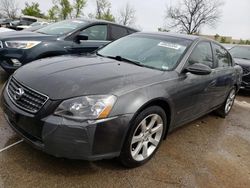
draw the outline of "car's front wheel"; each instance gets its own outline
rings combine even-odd
[[[136,167],[141,165],[145,163],[152,158],[155,153],[159,147],[165,133],[166,129],[167,121],[167,117],[164,111],[161,107],[156,106],[152,106],[144,110],[136,117],[131,126],[132,126],[125,141],[120,157],[122,164],[128,167]]]

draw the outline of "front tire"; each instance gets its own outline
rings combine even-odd
[[[135,119],[131,125],[131,128],[126,139],[120,156],[120,160],[123,165],[131,168],[141,166],[147,162],[151,159],[158,149],[161,143],[166,131],[167,123],[167,117],[164,110],[158,106],[153,106],[148,108],[147,108],[140,113]]]
[[[222,117],[223,118],[224,118],[228,115],[231,110],[233,106],[236,95],[236,88],[234,87],[229,93],[229,95],[228,95],[226,100],[222,106],[216,111],[218,115]]]

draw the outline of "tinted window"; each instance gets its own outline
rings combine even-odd
[[[214,44],[214,49],[215,53],[216,61],[218,67],[227,67],[231,65],[231,59],[229,53],[222,47],[218,45]]]
[[[107,25],[94,25],[96,26],[92,26],[82,31],[81,34],[87,35],[88,36],[88,40],[107,40]]]
[[[98,54],[104,56],[115,57],[119,56],[141,64],[142,66],[164,70],[171,70],[176,67],[180,59],[184,53],[186,49],[191,43],[192,41],[187,40],[180,38],[171,37],[165,36],[161,38],[134,34],[117,40],[115,42],[111,43],[102,49],[98,51]]]
[[[209,66],[211,68],[213,68],[213,58],[211,46],[209,42],[202,42],[198,44],[193,51],[189,59],[189,64],[191,65],[196,63],[200,63]]]
[[[112,40],[116,40],[129,34],[128,33],[128,32],[126,28],[121,27],[113,25],[111,25],[111,38]]]
[[[137,32],[133,30],[131,30],[133,29],[128,29],[128,33],[131,34]]]

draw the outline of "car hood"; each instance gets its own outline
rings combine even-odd
[[[0,32],[11,32],[16,31],[11,29],[6,28],[0,28]]]
[[[50,98],[55,100],[60,99],[65,99],[80,96],[102,94],[113,94],[118,96],[124,93],[138,88],[147,84],[151,84],[158,81],[162,81],[160,75],[164,74],[164,72],[139,66],[124,62],[117,61],[112,59],[104,58],[96,56],[87,56],[83,57],[79,56],[58,56],[60,57],[49,58],[37,61],[26,65],[22,67],[14,73],[15,79],[27,86],[49,96]]]
[[[246,67],[250,67],[250,60],[242,59],[238,58],[234,58],[235,63],[241,66]]]
[[[5,40],[3,41],[10,40],[50,40],[58,38],[56,37],[58,36],[53,36],[39,33],[35,32],[15,31],[17,32],[7,32],[1,33],[0,38],[0,40]]]

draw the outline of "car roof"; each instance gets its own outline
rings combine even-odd
[[[154,36],[163,36],[161,37],[167,36],[179,38],[181,38],[194,41],[198,39],[202,39],[204,38],[199,36],[193,35],[182,34],[167,32],[140,32],[136,34],[142,34]]]
[[[122,25],[112,22],[104,20],[96,19],[81,18],[76,18],[78,19],[71,19],[74,20],[84,21],[90,23],[103,23],[116,25],[130,29],[134,31],[140,31],[134,28]]]
[[[250,48],[250,45],[236,45],[234,46],[232,47],[241,47]]]

